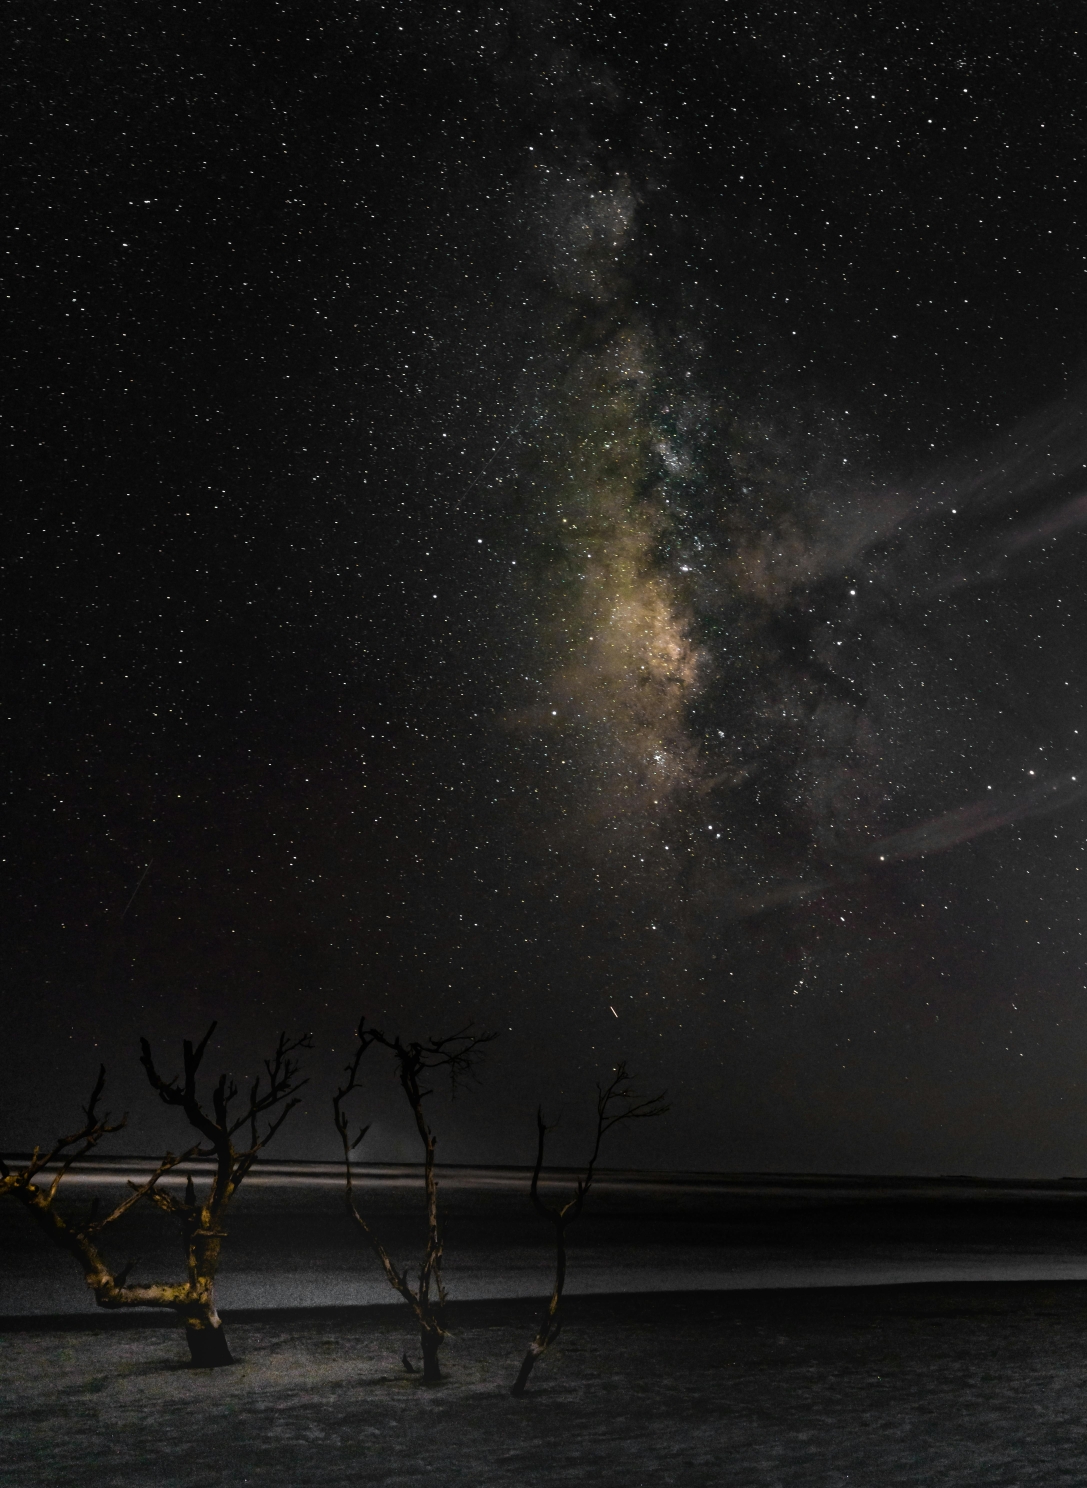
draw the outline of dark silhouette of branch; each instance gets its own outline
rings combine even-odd
[[[233,1362],[214,1302],[214,1282],[225,1232],[223,1224],[227,1207],[261,1151],[275,1135],[301,1098],[296,1094],[308,1081],[299,1078],[299,1063],[291,1056],[312,1046],[308,1034],[291,1039],[281,1032],[272,1057],[264,1061],[266,1089],[258,1075],[250,1086],[248,1100],[237,1116],[230,1111],[240,1092],[235,1081],[223,1073],[211,1090],[211,1115],[201,1103],[197,1093],[197,1075],[215,1026],[214,1021],[198,1044],[183,1041],[183,1074],[166,1079],[158,1071],[147,1039],[141,1039],[141,1062],[151,1084],[165,1104],[182,1110],[189,1123],[203,1140],[189,1155],[215,1160],[214,1172],[207,1194],[198,1199],[191,1173],[187,1177],[185,1200],[154,1188],[146,1197],[164,1212],[178,1220],[185,1246],[187,1281],[181,1286],[144,1289],[143,1305],[172,1305],[183,1319],[193,1362],[209,1368]],[[248,1146],[235,1146],[234,1135],[248,1127]],[[161,1297],[149,1296],[156,1289]],[[267,1118],[261,1132],[261,1117]]]
[[[83,1107],[84,1123],[76,1132],[58,1138],[47,1152],[35,1147],[28,1164],[14,1169],[0,1158],[0,1194],[8,1193],[21,1203],[48,1237],[77,1260],[100,1305],[115,1305],[128,1299],[127,1278],[136,1263],[131,1261],[117,1273],[112,1272],[99,1249],[98,1236],[142,1199],[161,1199],[157,1189],[158,1181],[173,1168],[196,1155],[196,1146],[176,1156],[168,1152],[143,1183],[128,1182],[130,1192],[106,1215],[100,1216],[98,1198],[93,1201],[83,1221],[63,1218],[54,1205],[62,1182],[73,1166],[90,1153],[104,1136],[117,1132],[126,1126],[127,1116],[111,1124],[109,1112],[100,1115],[97,1108],[105,1086],[105,1071],[102,1065],[87,1104]],[[35,1181],[41,1174],[52,1178],[44,1188]]]
[[[666,1091],[650,1098],[639,1098],[634,1091],[626,1064],[622,1061],[614,1068],[612,1080],[606,1085],[597,1084],[597,1119],[594,1144],[584,1172],[576,1179],[574,1195],[563,1204],[549,1206],[539,1195],[539,1183],[544,1161],[546,1138],[558,1123],[547,1126],[541,1106],[537,1111],[537,1149],[530,1187],[530,1200],[537,1213],[553,1226],[556,1254],[555,1280],[547,1310],[539,1328],[526,1353],[511,1391],[514,1396],[523,1395],[535,1363],[557,1339],[562,1329],[561,1305],[567,1269],[566,1229],[580,1215],[593,1182],[603,1139],[607,1132],[623,1121],[652,1118],[666,1113],[671,1107],[665,1100]]]
[[[49,1194],[50,1203],[54,1198],[62,1180],[73,1164],[87,1155],[103,1137],[122,1129],[127,1123],[127,1112],[118,1123],[110,1124],[110,1112],[99,1115],[97,1108],[105,1086],[105,1067],[101,1064],[97,1078],[86,1105],[82,1109],[85,1121],[77,1131],[66,1136],[58,1136],[49,1150],[44,1152],[36,1146],[26,1167],[17,1171],[25,1182],[30,1182],[46,1168],[56,1167]],[[16,1177],[0,1157],[0,1182]]]
[[[141,1039],[141,1061],[151,1084],[165,1104],[182,1110],[199,1139],[178,1155],[167,1153],[144,1183],[129,1183],[130,1193],[107,1215],[99,1218],[96,1200],[82,1223],[65,1220],[53,1206],[61,1182],[70,1169],[104,1137],[125,1125],[97,1112],[105,1077],[101,1070],[84,1111],[84,1125],[43,1153],[36,1148],[27,1166],[14,1171],[0,1160],[0,1193],[11,1192],[55,1242],[77,1259],[100,1307],[144,1306],[170,1308],[184,1324],[193,1364],[210,1367],[233,1362],[214,1302],[214,1282],[223,1238],[225,1210],[264,1146],[274,1137],[298,1101],[297,1091],[304,1085],[294,1053],[311,1045],[307,1035],[290,1041],[281,1033],[273,1056],[264,1062],[265,1075],[254,1080],[240,1115],[230,1115],[239,1091],[233,1081],[223,1074],[211,1091],[211,1115],[197,1096],[197,1075],[214,1028],[214,1022],[197,1045],[183,1042],[183,1075],[165,1080],[157,1070],[147,1039]],[[115,1273],[106,1262],[97,1243],[100,1233],[144,1198],[178,1222],[187,1256],[184,1282],[129,1285],[134,1260]],[[159,1187],[160,1178],[183,1163],[210,1158],[215,1162],[209,1191],[199,1199],[190,1173],[183,1200]],[[38,1174],[55,1169],[48,1188],[35,1183]],[[235,1146],[233,1137],[248,1127],[248,1145]]]
[[[48,1225],[62,1224],[72,1238],[96,1235],[115,1222],[141,1199],[149,1196],[161,1177],[179,1164],[195,1155],[196,1149],[192,1148],[178,1156],[168,1153],[149,1178],[139,1185],[129,1181],[130,1192],[109,1214],[99,1217],[99,1200],[94,1198],[83,1224],[64,1223],[52,1208],[63,1180],[73,1166],[89,1154],[103,1137],[123,1129],[127,1123],[127,1113],[117,1122],[111,1124],[109,1111],[99,1116],[97,1107],[105,1086],[105,1067],[101,1066],[87,1105],[83,1106],[84,1123],[76,1132],[57,1138],[51,1148],[44,1152],[36,1146],[27,1165],[14,1170],[0,1157],[0,1191],[16,1194],[40,1216],[51,1211]],[[42,1189],[34,1182],[38,1175],[52,1171],[48,1188]]]
[[[443,1248],[437,1204],[437,1180],[434,1166],[436,1138],[426,1118],[423,1102],[434,1090],[426,1081],[429,1076],[448,1072],[454,1097],[462,1084],[476,1081],[475,1071],[485,1046],[498,1036],[494,1033],[475,1034],[470,1023],[453,1033],[405,1044],[398,1035],[391,1037],[366,1024],[364,1017],[357,1027],[358,1047],[345,1069],[345,1079],[333,1097],[334,1121],[344,1149],[345,1191],[348,1208],[370,1244],[391,1286],[411,1306],[420,1327],[424,1383],[433,1383],[441,1378],[437,1352],[446,1334],[444,1315],[446,1296],[441,1270]],[[351,1156],[370,1128],[366,1125],[352,1139],[344,1103],[360,1086],[359,1072],[365,1054],[377,1044],[393,1054],[400,1085],[411,1108],[424,1150],[424,1180],[427,1215],[427,1233],[417,1286],[412,1286],[406,1270],[400,1271],[356,1203]]]

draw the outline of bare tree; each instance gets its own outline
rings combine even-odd
[[[183,1201],[152,1186],[146,1198],[178,1220],[186,1253],[186,1280],[180,1284],[130,1288],[138,1304],[172,1307],[183,1322],[193,1364],[211,1368],[234,1363],[214,1302],[214,1282],[220,1256],[225,1210],[261,1151],[276,1134],[300,1098],[296,1093],[307,1081],[298,1079],[299,1067],[292,1054],[312,1046],[308,1034],[291,1040],[281,1032],[273,1056],[264,1061],[266,1088],[262,1091],[260,1075],[251,1082],[248,1095],[235,1116],[230,1109],[240,1093],[235,1082],[223,1073],[212,1090],[210,1116],[197,1098],[196,1079],[206,1046],[217,1024],[213,1022],[198,1045],[183,1042],[183,1075],[166,1080],[157,1071],[147,1039],[141,1039],[141,1061],[150,1082],[165,1104],[180,1109],[202,1140],[193,1155],[214,1160],[214,1170],[207,1192],[198,1199],[190,1173]],[[247,1143],[236,1147],[234,1137],[244,1130]]]
[[[54,1206],[62,1182],[74,1165],[87,1156],[103,1138],[124,1128],[128,1115],[111,1124],[109,1112],[100,1113],[98,1108],[105,1085],[105,1067],[101,1066],[89,1099],[83,1110],[84,1121],[80,1128],[67,1136],[59,1136],[47,1152],[36,1146],[27,1165],[13,1169],[0,1158],[0,1194],[9,1194],[24,1206],[51,1240],[77,1259],[100,1307],[137,1304],[125,1282],[136,1262],[130,1261],[119,1271],[112,1270],[100,1251],[100,1235],[141,1200],[150,1196],[162,1175],[198,1154],[198,1143],[176,1157],[169,1152],[143,1184],[129,1183],[130,1192],[110,1213],[100,1216],[97,1198],[83,1218],[63,1217]],[[43,1184],[35,1181],[44,1174]]]
[[[406,1045],[398,1035],[390,1037],[361,1020],[357,1028],[358,1048],[345,1070],[346,1078],[333,1097],[334,1119],[343,1144],[347,1205],[378,1258],[388,1282],[411,1307],[419,1324],[424,1384],[441,1380],[438,1353],[446,1335],[445,1314],[446,1295],[441,1270],[443,1247],[438,1212],[435,1161],[436,1138],[426,1118],[423,1103],[433,1090],[424,1084],[433,1074],[448,1071],[454,1096],[460,1083],[473,1078],[483,1047],[498,1035],[472,1033],[470,1024],[452,1034]],[[351,1156],[369,1130],[368,1124],[351,1140],[344,1102],[360,1086],[359,1072],[363,1056],[376,1044],[393,1054],[400,1084],[409,1103],[424,1150],[424,1176],[427,1228],[418,1284],[412,1287],[406,1270],[399,1270],[367,1219],[360,1212],[355,1200]],[[405,1352],[404,1363],[409,1370],[414,1369]]]
[[[96,1202],[83,1220],[65,1219],[54,1206],[63,1177],[107,1135],[123,1128],[126,1118],[112,1125],[108,1114],[97,1111],[106,1076],[101,1069],[78,1131],[58,1139],[46,1154],[36,1148],[27,1166],[13,1170],[0,1160],[0,1193],[11,1193],[55,1242],[77,1259],[100,1308],[150,1307],[171,1309],[184,1325],[192,1363],[206,1368],[234,1363],[214,1303],[214,1282],[221,1247],[225,1209],[261,1150],[269,1142],[298,1101],[295,1092],[302,1086],[292,1054],[310,1044],[306,1037],[290,1041],[281,1034],[272,1058],[265,1061],[267,1088],[262,1091],[260,1076],[251,1083],[248,1100],[233,1118],[229,1109],[239,1094],[236,1085],[223,1074],[212,1092],[212,1116],[207,1114],[196,1097],[196,1075],[214,1028],[214,1022],[197,1046],[183,1042],[184,1078],[165,1080],[157,1073],[147,1041],[141,1039],[141,1061],[152,1085],[167,1104],[180,1107],[198,1133],[198,1140],[177,1156],[169,1152],[142,1184],[129,1183],[130,1192],[109,1214],[99,1218]],[[135,1260],[114,1272],[100,1252],[100,1234],[143,1198],[179,1220],[186,1253],[186,1280],[178,1283],[127,1284]],[[190,1159],[214,1159],[214,1172],[207,1195],[197,1199],[192,1174],[188,1174],[184,1201],[158,1188],[162,1176]],[[236,1148],[233,1138],[245,1127],[249,1144]],[[262,1118],[278,1107],[278,1113],[260,1130]],[[44,1173],[50,1180],[47,1187],[34,1181]]]
[[[539,1182],[543,1166],[546,1136],[558,1124],[546,1125],[541,1106],[537,1111],[537,1154],[530,1187],[530,1198],[536,1212],[553,1225],[556,1251],[555,1280],[548,1307],[540,1326],[525,1355],[510,1394],[522,1396],[535,1363],[557,1339],[562,1329],[561,1307],[567,1267],[566,1230],[580,1215],[594,1179],[596,1166],[604,1135],[620,1122],[660,1116],[671,1108],[664,1100],[666,1091],[646,1099],[638,1099],[630,1083],[630,1078],[625,1062],[619,1062],[608,1085],[597,1085],[597,1120],[594,1146],[584,1173],[576,1179],[575,1194],[563,1204],[547,1205],[539,1195]]]

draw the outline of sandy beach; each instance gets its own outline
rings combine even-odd
[[[14,1203],[0,1207],[0,1362],[4,1488],[269,1486],[594,1484],[601,1488],[837,1488],[841,1485],[1078,1485],[1087,1479],[1087,1428],[1082,1423],[1087,1317],[1087,1250],[1080,1185],[918,1180],[607,1174],[571,1239],[566,1329],[518,1402],[508,1392],[551,1278],[548,1239],[526,1204],[523,1173],[468,1169],[443,1175],[451,1330],[440,1385],[426,1390],[400,1361],[418,1350],[408,1308],[395,1300],[344,1212],[335,1172],[283,1164],[241,1192],[232,1216],[218,1293],[237,1367],[193,1372],[180,1331],[154,1312],[100,1313],[69,1258],[49,1249]],[[418,1173],[392,1168],[367,1174],[366,1199],[392,1249],[408,1261],[419,1241]],[[178,1262],[171,1229],[150,1209],[128,1216],[114,1246],[140,1258],[138,1275],[169,1275]],[[89,1171],[67,1187],[66,1204],[122,1190],[124,1162]]]
[[[227,1321],[239,1365],[215,1372],[186,1369],[180,1335],[163,1326],[41,1327],[2,1333],[4,1488],[146,1488],[234,1488],[240,1484],[290,1484],[292,1488],[466,1484],[495,1488],[526,1484],[593,1484],[600,1488],[826,1488],[1082,1484],[1087,1477],[1087,1428],[1083,1421],[1087,1285],[981,1284],[572,1298],[565,1335],[534,1373],[529,1394],[515,1401],[507,1391],[533,1323],[534,1307],[523,1302],[455,1304],[442,1384],[425,1390],[398,1362],[414,1345],[406,1307],[249,1315]]]

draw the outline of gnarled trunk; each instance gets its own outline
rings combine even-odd
[[[421,1347],[423,1359],[423,1384],[439,1382],[442,1378],[438,1358],[438,1352],[443,1338],[439,1331],[423,1326],[421,1330]]]
[[[193,1367],[212,1368],[231,1365],[237,1362],[231,1354],[221,1321],[214,1307],[209,1306],[184,1315],[184,1327]]]

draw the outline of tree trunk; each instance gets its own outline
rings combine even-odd
[[[217,1313],[212,1307],[198,1314],[186,1316],[184,1320],[186,1339],[190,1351],[192,1367],[213,1368],[237,1363],[230,1351],[222,1324]]]
[[[538,1341],[534,1340],[523,1359],[519,1373],[510,1391],[512,1396],[520,1396],[524,1394],[529,1377],[536,1361],[543,1352],[546,1345],[541,1347]]]
[[[438,1354],[442,1339],[441,1335],[438,1331],[423,1326],[421,1330],[421,1345],[423,1360],[423,1384],[438,1383],[442,1377],[439,1365]]]

